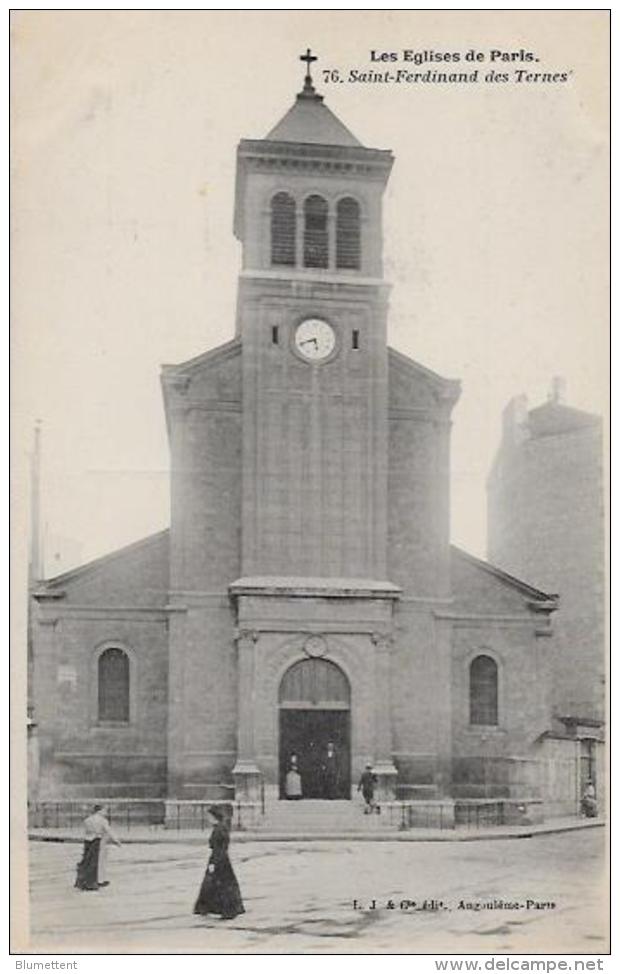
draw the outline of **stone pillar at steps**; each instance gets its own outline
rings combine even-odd
[[[379,802],[394,801],[397,772],[392,760],[392,745],[390,691],[390,654],[393,637],[388,633],[374,633],[372,639],[375,649],[376,668],[375,731],[375,759],[373,771],[377,779],[376,797]]]
[[[255,761],[254,741],[255,707],[255,649],[259,636],[257,632],[242,630],[237,635],[238,687],[238,736],[237,759],[232,772],[235,788],[235,801],[260,801],[261,772]]]

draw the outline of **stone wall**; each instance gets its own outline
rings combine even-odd
[[[552,625],[549,618],[550,605],[542,594],[502,575],[486,564],[454,548],[452,557],[454,596],[453,605],[438,613],[452,623],[452,735],[453,739],[452,790],[456,797],[488,797],[518,794],[525,787],[515,763],[551,725],[550,677]],[[477,655],[490,656],[497,664],[498,684],[498,720],[496,725],[474,725],[470,723],[470,665]],[[536,611],[537,605],[548,608]]]
[[[184,606],[173,614],[170,624],[170,659],[168,761],[168,796],[180,798],[209,798],[209,786],[215,784],[232,784],[231,772],[235,761],[237,745],[237,665],[232,609],[226,597],[185,593]]]
[[[34,698],[40,758],[39,799],[114,795],[155,796],[165,793],[167,752],[166,744],[168,659],[166,614],[165,610],[168,564],[168,536],[165,532],[49,582],[37,595],[34,624]],[[130,662],[130,713],[128,723],[100,722],[98,711],[97,666],[100,653],[112,645],[126,651]]]
[[[402,588],[404,594],[419,598],[448,597],[450,589],[449,538],[449,512],[450,484],[449,480],[450,412],[459,395],[459,383],[439,377],[393,350],[389,350],[389,437],[387,558],[389,579]]]

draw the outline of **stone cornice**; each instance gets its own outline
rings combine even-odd
[[[255,170],[277,170],[285,168],[300,171],[317,170],[349,176],[361,176],[385,181],[392,167],[394,158],[390,150],[371,149],[360,146],[350,146],[328,145],[316,143],[292,143],[263,140],[242,140],[239,145],[237,155],[239,164]]]
[[[503,614],[481,613],[461,612],[457,610],[449,611],[445,611],[441,609],[432,609],[433,616],[438,619],[452,621],[464,626],[483,626],[488,624],[513,625],[526,625],[531,627],[535,621],[529,614]]]
[[[257,595],[275,597],[362,598],[371,599],[399,599],[401,589],[387,581],[339,578],[308,578],[288,576],[255,576],[242,578],[232,582],[228,589],[233,597],[243,595]]]
[[[311,270],[299,270],[282,271],[258,268],[260,269],[245,269],[240,272],[239,279],[244,281],[273,282],[281,281],[287,283],[312,286],[313,291],[323,285],[357,288],[380,288],[387,291],[391,290],[391,284],[382,278],[364,276],[363,274],[355,275],[349,273]],[[333,296],[331,290],[325,294],[327,298]]]
[[[455,602],[453,595],[443,596],[434,596],[430,595],[426,596],[402,595],[400,601],[401,606],[407,606],[408,604],[424,606],[430,605],[449,606],[453,606]]]
[[[199,411],[214,412],[241,413],[243,404],[239,401],[191,398],[185,398],[182,403],[183,408],[187,411],[195,410]]]
[[[66,598],[66,590],[62,589],[51,589],[45,589],[35,590],[32,594],[33,599],[40,604],[43,605],[47,603],[54,603]]]
[[[436,421],[437,414],[437,410],[430,407],[391,407],[388,411],[388,420],[411,420],[421,422],[432,422]]]
[[[152,622],[165,621],[170,611],[176,611],[163,606],[154,607],[144,606],[106,606],[83,604],[64,604],[56,606],[50,606],[38,620],[39,624],[46,624],[66,618],[101,619],[125,619],[135,621],[145,621]]]
[[[276,634],[284,636],[293,635],[302,637],[311,635],[356,636],[361,635],[371,637],[377,630],[377,619],[367,620],[351,617],[340,620],[336,622],[323,620],[314,623],[304,621],[302,625],[297,621],[270,619],[263,619],[250,616],[244,620],[244,632],[267,633]]]
[[[531,611],[539,613],[550,613],[558,609],[558,599],[548,599],[546,600],[528,600],[527,605]]]
[[[109,758],[110,754],[109,751],[77,751],[59,750],[54,752],[57,759],[84,759]],[[140,759],[163,760],[167,759],[167,754],[159,752],[146,752],[137,750],[127,751],[120,751],[115,749],[115,756],[122,759]],[[139,798],[133,798],[111,799],[107,798],[103,800],[107,803],[121,801],[127,804],[150,801],[159,801],[162,799],[152,798],[141,799]],[[85,804],[89,804],[93,800],[89,798],[84,800]],[[82,799],[76,798],[70,801],[82,801]],[[119,727],[124,725],[115,725]]]
[[[195,590],[171,590],[169,593],[169,600],[166,608],[170,611],[176,611],[185,610],[206,605],[215,605],[229,608],[230,604],[229,596],[227,591],[219,592],[215,592]]]

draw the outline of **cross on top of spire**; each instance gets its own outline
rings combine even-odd
[[[305,54],[300,56],[299,60],[305,61],[307,65],[306,76],[306,80],[311,81],[310,70],[311,63],[319,59],[316,57],[318,56],[312,55],[310,48],[308,48]]]
[[[306,72],[304,80],[304,86],[302,91],[298,97],[308,97],[322,100],[321,96],[318,96],[313,85],[311,73],[311,64],[319,59],[318,57],[312,54],[311,49],[307,48],[306,53],[300,56],[299,59],[306,63]]]

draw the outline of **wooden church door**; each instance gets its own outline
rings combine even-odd
[[[279,734],[280,798],[286,798],[285,781],[294,754],[301,779],[302,797],[308,799],[350,799],[351,791],[350,722],[350,689],[347,677],[337,665],[321,658],[309,658],[293,665],[283,677],[279,697]]]

